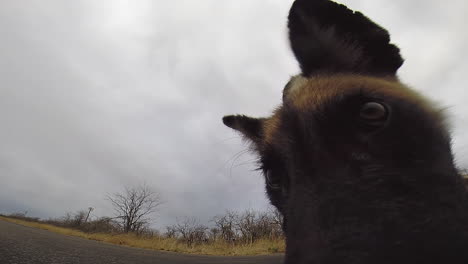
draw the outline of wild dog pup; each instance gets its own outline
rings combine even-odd
[[[468,263],[468,203],[462,179],[455,168],[451,147],[451,140],[442,111],[431,102],[399,81],[395,74],[403,62],[398,48],[391,43],[388,32],[360,13],[329,0],[296,0],[290,11],[288,21],[290,45],[302,71],[289,81],[283,91],[283,102],[269,118],[253,118],[242,115],[224,116],[223,123],[238,131],[251,142],[265,176],[266,190],[271,203],[279,209],[285,220],[286,249],[285,264],[342,264],[361,263],[365,264]]]

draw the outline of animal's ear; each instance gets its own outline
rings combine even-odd
[[[318,73],[356,73],[376,75],[394,75],[403,63],[398,47],[390,43],[390,37],[387,31],[366,17],[362,13],[352,11],[345,6],[328,0],[296,0],[292,6],[289,15],[288,21],[290,43],[294,54],[300,65],[303,75],[308,76]]]
[[[244,137],[248,138],[255,143],[259,143],[261,139],[263,132],[263,125],[264,119],[260,118],[254,118],[242,115],[232,115],[228,116],[223,116],[223,123],[227,126],[242,133]]]

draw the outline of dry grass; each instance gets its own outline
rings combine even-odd
[[[73,236],[120,245],[147,249],[169,251],[183,253],[207,255],[228,255],[232,256],[237,255],[264,255],[276,253],[283,253],[285,250],[285,243],[283,239],[273,240],[260,240],[252,244],[240,245],[233,245],[222,241],[213,243],[190,246],[179,242],[175,239],[158,237],[148,238],[139,237],[133,234],[111,234],[97,233],[91,234],[72,229],[59,227],[47,224],[27,221],[0,216],[0,220],[11,222],[22,225],[46,230],[61,234]]]

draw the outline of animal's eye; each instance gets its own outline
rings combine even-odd
[[[265,174],[266,182],[269,187],[273,189],[277,189],[281,188],[281,180],[273,174],[272,170],[266,170]]]
[[[369,124],[374,125],[379,125],[386,121],[388,117],[388,112],[387,108],[383,104],[375,102],[369,102],[367,103],[366,103],[361,107],[359,115],[361,119],[362,120]]]

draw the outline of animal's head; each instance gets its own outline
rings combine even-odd
[[[289,81],[283,89],[283,104],[268,118],[254,118],[241,115],[225,116],[223,120],[226,125],[238,131],[251,142],[258,155],[265,178],[267,193],[272,203],[284,215],[287,244],[286,263],[384,263],[392,259],[405,263],[401,258],[418,263],[418,249],[413,249],[413,244],[422,242],[439,231],[437,222],[453,216],[449,208],[458,208],[464,198],[464,189],[453,163],[450,139],[441,110],[432,103],[400,82],[395,74],[403,62],[396,45],[391,44],[388,32],[358,12],[354,12],[342,5],[326,0],[296,0],[289,13],[289,36],[292,49],[303,72]]]

